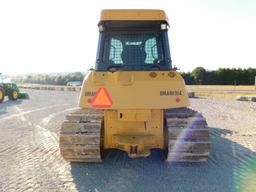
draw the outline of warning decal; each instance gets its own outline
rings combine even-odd
[[[107,91],[104,87],[100,87],[93,98],[92,97],[91,103],[93,107],[98,108],[106,108],[111,107],[113,102],[112,103],[112,99]]]

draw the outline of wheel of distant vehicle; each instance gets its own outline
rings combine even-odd
[[[2,103],[4,101],[5,93],[3,88],[1,86],[0,89],[0,103]]]
[[[17,100],[19,95],[18,91],[14,89],[12,90],[11,90],[9,95],[8,96],[9,99],[12,100]]]

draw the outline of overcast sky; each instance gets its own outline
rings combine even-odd
[[[11,74],[30,73],[85,71],[94,65],[95,61],[98,36],[97,24],[99,20],[100,10],[106,8],[117,8],[130,9],[135,8],[164,9],[169,17],[170,27],[169,35],[173,64],[183,71],[189,71],[198,66],[202,66],[208,69],[216,69],[220,67],[234,67],[239,68],[256,67],[256,0],[118,0],[85,0],[81,1],[51,0],[36,1],[20,0],[0,0],[0,72]]]

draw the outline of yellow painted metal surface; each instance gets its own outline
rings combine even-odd
[[[103,109],[162,109],[171,108],[186,107],[190,104],[188,99],[184,81],[180,74],[175,71],[127,71],[105,72],[100,72],[90,71],[85,78],[83,84],[82,89],[80,95],[79,103],[79,107],[84,108],[98,108],[94,107],[92,101],[97,99],[94,98],[97,92],[100,88],[104,88],[107,92],[111,100],[111,104],[104,108],[104,103],[102,103]]]
[[[118,112],[118,120],[121,121],[141,121],[145,122],[146,121],[150,121],[151,117],[151,110],[147,109],[148,110],[135,109],[129,110],[131,109],[126,110],[128,109],[119,109]]]
[[[101,11],[101,16],[100,20],[102,21],[113,20],[149,20],[153,21],[154,20],[164,20],[168,21],[168,20],[167,16],[163,10],[138,10],[117,9],[114,10],[108,9]]]
[[[131,110],[104,110],[104,149],[114,148],[122,150],[127,152],[130,157],[150,156],[150,148],[158,148],[163,149],[164,147],[163,118],[163,110],[146,110],[135,109]]]

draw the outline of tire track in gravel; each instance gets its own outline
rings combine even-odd
[[[15,155],[14,160],[16,167],[11,173],[5,183],[4,188],[3,186],[4,191],[76,191],[72,176],[70,173],[70,164],[64,161],[61,157],[59,151],[58,142],[58,138],[56,133],[50,131],[41,125],[47,125],[49,121],[59,114],[73,109],[68,109],[63,111],[52,114],[44,118],[37,124],[36,124],[29,120],[28,114],[33,112],[43,110],[47,108],[40,108],[40,110],[33,110],[24,112],[17,106],[15,107],[18,112],[19,113],[11,118],[17,117],[21,125],[26,127],[26,131],[30,133],[25,134],[19,145],[15,147],[11,147],[12,153],[13,151]]]
[[[73,107],[75,108],[70,108],[63,111],[58,111],[60,112],[53,113],[44,118],[40,121],[39,125],[46,126],[48,125],[50,121],[58,115],[66,112],[78,110],[79,108],[77,107]]]
[[[39,108],[32,110],[26,111],[22,111],[22,109],[18,108],[19,109],[19,113],[17,114],[10,115],[6,117],[4,117],[0,119],[0,123],[5,122],[3,121],[14,119],[12,118],[20,117],[20,116],[32,113],[41,111],[46,110],[60,106],[67,106],[67,104],[59,104],[57,105],[53,105],[45,107]],[[17,109],[17,105],[15,108]]]
[[[214,100],[210,99],[206,100],[202,99],[201,102],[194,103],[197,107],[201,109],[211,121],[210,121],[210,126],[226,128],[222,132],[220,128],[216,133],[214,131],[212,134],[212,138],[213,138],[219,135],[223,138],[228,140],[231,144],[231,153],[229,158],[226,163],[232,164],[233,174],[235,182],[234,189],[236,191],[256,191],[256,144],[255,140],[256,130],[256,104],[254,103],[242,102],[226,100],[216,99]],[[211,117],[215,115],[216,119]]]

